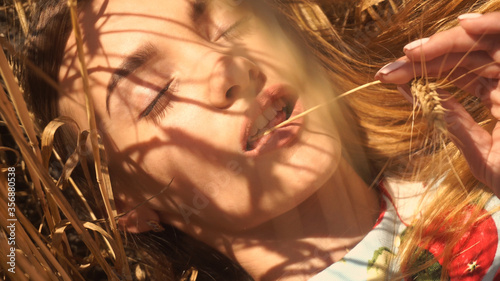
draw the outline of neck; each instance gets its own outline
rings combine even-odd
[[[247,232],[223,237],[226,243],[217,242],[226,246],[216,248],[235,259],[257,280],[306,280],[331,264],[339,260],[371,230],[379,214],[379,198],[377,192],[373,189],[369,189],[365,182],[357,175],[347,163],[342,162],[339,168],[329,181],[312,196],[295,208],[269,222]]]

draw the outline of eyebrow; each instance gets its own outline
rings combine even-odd
[[[107,86],[106,105],[106,109],[109,115],[109,100],[113,91],[119,84],[122,81],[140,67],[145,64],[158,54],[158,49],[154,45],[148,42],[142,45],[141,45],[125,58],[122,62],[113,72]]]
[[[205,13],[207,9],[207,8],[212,1],[213,0],[195,0],[191,2],[191,5],[190,18],[192,22],[197,23],[202,17]]]

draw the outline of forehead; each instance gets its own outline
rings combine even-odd
[[[184,15],[188,7],[198,6],[210,2],[209,0],[149,0],[145,1],[137,0],[92,0],[90,5],[86,6],[83,12],[88,16],[104,17],[106,18],[120,16],[133,16],[146,18],[154,16],[172,18]]]
[[[124,29],[129,24],[133,24],[135,28],[126,31],[132,32],[135,30],[144,30],[143,26],[146,26],[152,23],[168,25],[182,27],[187,27],[186,24],[192,23],[203,17],[203,13],[207,10],[211,10],[223,7],[234,7],[241,6],[244,0],[93,0],[82,12],[82,18],[85,29],[92,27],[97,31],[105,32],[110,29],[122,26]]]
[[[195,34],[192,22],[193,17],[199,16],[208,3],[222,0],[93,0],[80,11],[80,26],[82,30],[87,67],[90,73],[98,72],[99,77],[103,72],[109,72],[111,68],[117,67],[125,57],[145,43],[156,45],[163,42],[187,42],[186,38],[192,38]],[[60,74],[60,81],[69,85],[78,78],[79,68],[76,59],[76,41],[73,32],[67,43],[62,68]]]
[[[117,56],[128,53],[135,49],[138,45],[147,40],[154,44],[163,42],[172,43],[172,41],[189,43],[203,32],[207,25],[213,24],[214,18],[210,18],[210,14],[217,14],[217,17],[230,16],[232,7],[241,6],[243,0],[95,0],[81,12],[81,24],[89,54],[103,54]]]
[[[89,38],[88,42],[92,42],[92,39],[99,36],[98,40],[107,37],[113,37],[112,40],[119,40],[120,36],[131,37],[136,37],[142,35],[162,35],[171,34],[173,30],[179,32],[183,29],[189,29],[189,24],[193,11],[196,2],[191,0],[149,0],[145,1],[133,0],[100,0],[93,1],[91,5],[82,11],[82,26],[85,36]]]

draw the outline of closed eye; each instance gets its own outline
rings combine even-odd
[[[238,38],[243,34],[245,33],[244,30],[247,30],[242,27],[249,27],[246,25],[250,20],[251,16],[247,16],[247,17],[242,18],[234,23],[224,30],[221,30],[215,38],[215,41],[219,41],[222,37],[223,38],[227,40]]]
[[[139,116],[139,119],[144,119],[152,121],[157,122],[164,116],[168,108],[171,107],[171,98],[172,90],[170,89],[172,82],[169,82],[164,88],[159,91],[157,95],[154,99],[144,110]]]

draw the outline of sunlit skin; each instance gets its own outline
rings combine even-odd
[[[294,113],[325,101],[332,95],[330,84],[320,67],[287,32],[282,29],[270,9],[259,1],[209,1],[203,9],[187,0],[163,1],[112,0],[94,2],[81,13],[81,27],[84,33],[86,60],[100,133],[104,138],[109,159],[114,191],[121,211],[126,211],[160,192],[171,183],[168,189],[121,220],[122,227],[133,232],[150,230],[147,221],[154,220],[172,224],[236,260],[257,280],[275,280],[289,269],[295,272],[282,280],[305,280],[331,263],[338,260],[371,229],[379,213],[378,194],[369,188],[341,157],[341,144],[333,121],[321,110],[296,122],[274,140],[263,144],[260,152],[245,151],[245,142],[252,123],[268,106],[275,90],[293,100]],[[87,127],[81,79],[76,58],[75,38],[71,35],[59,77],[65,94],[60,99],[61,114],[72,116],[83,128]],[[141,48],[149,55],[145,61],[110,87],[111,78],[131,55]]]

